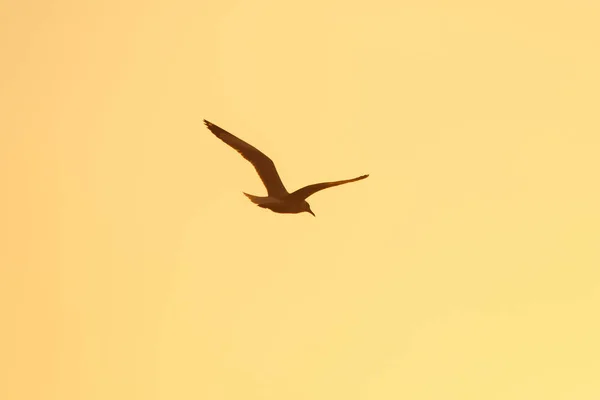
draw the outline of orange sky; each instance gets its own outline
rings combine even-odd
[[[292,4],[278,1],[118,1],[98,2],[57,0],[52,2],[16,1],[0,5],[0,187],[0,399],[156,399],[367,400],[600,399],[600,336],[599,207],[600,5],[590,1],[508,1],[485,4],[473,1],[371,2],[313,1]],[[321,192],[308,199],[316,215],[280,215],[255,207],[241,193],[266,193],[252,167],[202,126],[204,117],[255,145],[274,159],[289,190],[312,183],[372,174],[367,180]]]

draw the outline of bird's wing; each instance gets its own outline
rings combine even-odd
[[[284,186],[273,162],[270,158],[254,147],[216,125],[204,119],[205,125],[214,135],[236,150],[247,160],[254,166],[256,170],[267,190],[269,196],[280,197],[287,195],[288,193]]]
[[[366,174],[368,175],[363,175],[356,178],[346,180],[342,180],[333,182],[326,182],[309,185],[297,190],[289,195],[301,199],[305,199],[317,192],[324,189],[340,185],[357,181],[367,178],[370,175]]]

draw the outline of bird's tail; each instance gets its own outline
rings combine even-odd
[[[247,197],[254,203],[260,206],[264,203],[264,199],[263,197],[251,195],[244,192],[242,193]]]

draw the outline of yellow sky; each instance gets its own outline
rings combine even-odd
[[[109,399],[311,400],[432,399],[581,400],[600,399],[600,207],[600,121],[600,4],[590,0],[480,2],[431,0],[407,2],[279,1],[4,1],[0,6],[0,311],[0,399],[104,400]],[[240,192],[266,193],[250,164],[203,128],[204,117],[259,147],[275,160],[287,188],[293,190],[310,183],[372,174],[367,180],[321,192],[308,199],[316,215],[280,215],[255,207]]]

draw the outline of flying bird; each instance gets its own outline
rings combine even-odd
[[[213,134],[238,152],[253,165],[267,190],[268,196],[264,197],[252,195],[243,192],[251,201],[260,207],[265,208],[277,213],[298,213],[307,212],[315,216],[306,199],[315,193],[324,189],[361,180],[366,178],[370,175],[364,175],[351,179],[330,182],[326,182],[309,185],[290,193],[286,189],[282,181],[272,160],[263,153],[254,147],[218,126],[204,119],[205,125]]]

